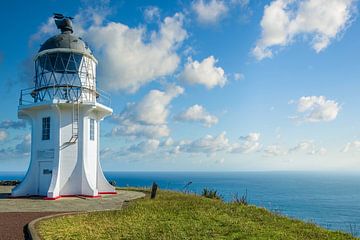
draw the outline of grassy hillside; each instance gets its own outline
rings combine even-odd
[[[197,196],[168,191],[160,191],[156,200],[144,199],[133,202],[126,208],[120,211],[98,212],[84,214],[73,216],[65,216],[43,221],[37,226],[40,234],[43,239],[165,239],[272,239],[280,240],[301,239],[307,240],[312,239],[356,239],[344,233],[327,231],[313,224],[306,223],[274,214],[264,209],[253,206],[245,206],[233,203],[225,203],[219,200],[215,200]]]

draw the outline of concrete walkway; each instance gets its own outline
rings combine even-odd
[[[0,186],[0,212],[62,212],[83,211],[87,211],[110,210],[120,209],[125,201],[128,201],[143,197],[146,195],[140,192],[118,190],[116,195],[112,194],[107,195],[103,195],[99,198],[91,198],[77,197],[61,198],[57,200],[44,200],[41,198],[17,198],[13,199],[9,198],[10,193],[12,187],[4,186]]]
[[[85,198],[81,197],[61,198],[57,200],[44,200],[41,198],[17,198],[13,199],[9,198],[12,187],[6,186],[0,186],[0,240],[14,240],[27,238],[24,235],[24,230],[26,225],[31,221],[40,217],[52,215],[62,212],[81,212],[96,211],[121,209],[124,203],[131,200],[144,197],[146,195],[140,192],[119,190],[117,194],[102,195],[102,198]]]

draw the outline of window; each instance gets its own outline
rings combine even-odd
[[[42,140],[49,140],[50,138],[50,117],[44,117],[46,118],[42,118]]]
[[[95,124],[95,120],[94,119],[90,119],[90,140],[94,140],[94,136]]]

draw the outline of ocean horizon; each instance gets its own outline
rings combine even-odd
[[[105,175],[109,181],[112,180],[119,186],[149,187],[155,181],[161,189],[166,189],[180,191],[187,191],[199,194],[205,188],[217,190],[225,201],[231,201],[237,193],[238,197],[247,194],[247,199],[249,203],[289,217],[299,219],[308,222],[316,223],[320,226],[333,230],[339,230],[351,233],[356,236],[360,236],[360,174],[355,172],[293,172],[285,171],[263,172],[193,172],[139,171],[114,172],[106,171]],[[25,172],[0,172],[0,180],[21,180],[25,176]]]

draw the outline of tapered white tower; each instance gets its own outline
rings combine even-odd
[[[55,199],[61,196],[78,195],[95,197],[102,193],[115,193],[114,187],[110,185],[104,176],[99,160],[100,121],[105,117],[113,113],[110,107],[110,98],[96,88],[96,67],[97,61],[86,43],[80,38],[73,35],[71,19],[60,14],[54,14],[54,20],[61,33],[47,40],[41,47],[34,60],[35,64],[35,76],[34,80],[35,86],[21,91],[18,112],[18,117],[29,121],[32,125],[31,158],[29,169],[22,183],[11,192],[13,197],[36,195],[44,196],[48,199]]]

